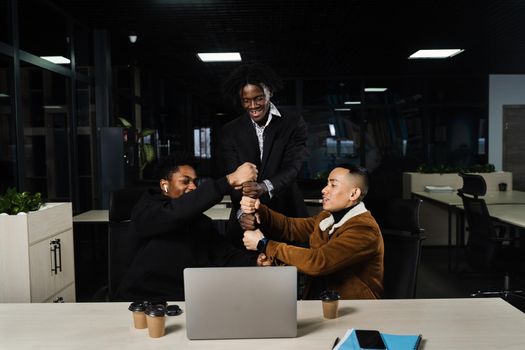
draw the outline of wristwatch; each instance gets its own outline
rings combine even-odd
[[[266,247],[269,240],[268,238],[264,237],[262,239],[261,238],[257,244],[257,248],[256,246],[258,252],[261,253],[265,253]]]

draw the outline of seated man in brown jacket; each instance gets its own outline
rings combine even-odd
[[[243,240],[246,248],[264,253],[276,262],[296,266],[298,270],[308,276],[303,299],[318,299],[321,292],[326,289],[338,291],[343,299],[372,299],[379,298],[383,291],[383,258],[384,248],[382,236],[377,223],[362,201],[368,190],[368,175],[366,169],[352,164],[345,164],[337,167],[330,172],[326,187],[322,191],[322,204],[324,210],[317,215],[309,218],[290,218],[271,210],[256,199],[243,197],[240,205],[244,213],[257,213],[255,217],[260,224],[259,228],[255,229],[256,222],[248,219],[253,215],[241,216],[241,226],[246,229]],[[286,244],[281,241],[301,242],[308,244],[308,248]]]

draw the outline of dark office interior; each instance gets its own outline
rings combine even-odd
[[[239,51],[243,62],[261,62],[273,68],[284,79],[284,88],[272,98],[280,110],[299,112],[307,123],[309,152],[297,180],[305,198],[319,198],[328,173],[337,163],[355,163],[366,167],[371,173],[369,200],[382,201],[402,197],[402,174],[420,168],[466,168],[496,163],[496,170],[505,170],[490,143],[498,133],[490,128],[489,96],[491,75],[525,75],[525,3],[520,1],[449,1],[427,0],[376,1],[356,0],[338,1],[124,0],[0,0],[0,194],[12,186],[21,191],[40,192],[48,202],[72,202],[74,215],[93,209],[107,209],[109,191],[152,183],[154,162],[141,167],[138,154],[141,141],[153,145],[157,157],[179,152],[197,156],[199,176],[216,178],[225,174],[218,153],[221,126],[240,114],[221,94],[221,83],[238,62],[201,62],[197,52]],[[468,297],[474,290],[497,288],[501,283],[500,275],[448,272],[446,247],[423,246],[417,297]],[[104,300],[105,225],[99,224],[77,229],[94,233],[89,239],[75,238],[77,267],[77,301]],[[445,59],[407,59],[415,50],[439,48],[463,49],[461,53]],[[55,65],[41,56],[64,56],[68,62]],[[153,134],[140,141],[139,131],[152,128]],[[383,91],[365,92],[369,87],[387,88]],[[518,276],[513,287],[525,286]],[[124,128],[121,117],[132,125]],[[524,180],[514,177],[517,184]]]

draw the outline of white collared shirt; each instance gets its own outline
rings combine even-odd
[[[260,153],[260,160],[262,161],[263,156],[264,142],[264,131],[271,121],[274,116],[281,117],[281,114],[274,104],[270,102],[269,114],[266,123],[262,126],[251,120],[256,132]],[[273,196],[273,184],[267,178],[262,182],[264,182],[268,189],[268,193],[271,199]]]
[[[263,156],[264,142],[264,131],[271,121],[274,115],[280,117],[281,117],[281,114],[274,104],[270,102],[269,116],[266,122],[263,126],[261,126],[252,120],[251,120],[254,127],[257,135],[259,148],[260,152],[260,159],[262,160]]]

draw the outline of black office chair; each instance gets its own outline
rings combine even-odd
[[[520,247],[519,238],[512,237],[508,234],[505,226],[495,224],[490,216],[485,200],[479,197],[485,196],[487,187],[484,179],[481,175],[458,173],[463,180],[463,187],[456,192],[463,202],[465,218],[468,224],[468,237],[465,249],[467,261],[472,268],[488,272],[495,271],[504,271],[504,283],[503,290],[497,291],[477,291],[471,295],[475,297],[485,297],[490,296],[508,298],[510,294],[514,294],[518,297],[524,296],[522,291],[510,291],[510,272],[518,270],[522,262],[523,251]]]
[[[138,249],[138,238],[129,235],[129,229],[132,209],[145,191],[145,188],[127,188],[125,189],[117,190],[110,193],[109,204],[109,230],[108,253],[108,296],[110,301],[115,300],[115,293],[123,277],[131,263]]]
[[[420,208],[422,201],[419,199],[392,199],[384,201],[369,203],[367,205],[380,226],[384,242],[384,293],[383,297],[387,299],[398,299],[415,298],[416,292],[418,270],[420,261],[422,240],[426,239],[423,235],[424,229],[420,227],[419,218]]]

